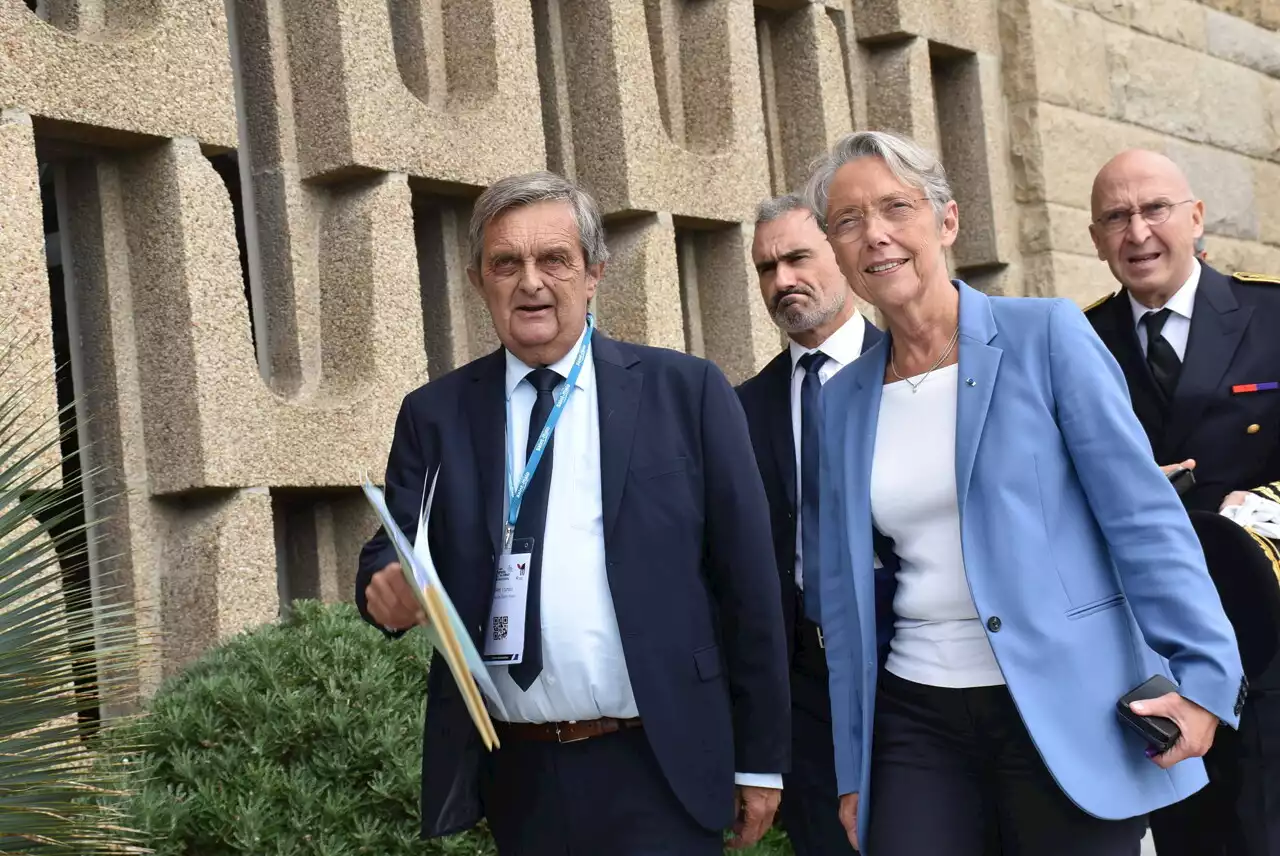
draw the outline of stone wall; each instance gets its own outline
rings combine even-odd
[[[1020,242],[1026,261],[1025,292],[1064,294],[1090,301],[1112,287],[1096,262],[1087,232],[1089,188],[1099,166],[1115,151],[1137,146],[1163,151],[1184,167],[1197,194],[1206,202],[1209,262],[1225,270],[1280,271],[1280,34],[1280,1],[1245,3],[1220,0],[1211,5],[1242,13],[1273,28],[1269,30],[1216,8],[1184,0],[1001,0],[1001,27],[1005,53],[1005,90],[1012,129],[1017,200],[1022,209]]]
[[[811,159],[852,128],[893,128],[941,149],[963,213],[953,267],[970,282],[993,292],[1097,297],[1111,286],[1087,239],[1089,181],[1101,163],[1125,145],[1156,146],[1184,164],[1209,207],[1211,259],[1227,267],[1280,270],[1280,5],[1265,0],[988,0],[350,0],[0,0],[0,251],[4,295],[52,356],[49,328],[62,329],[78,401],[78,427],[101,537],[93,546],[93,576],[103,595],[138,604],[141,632],[160,643],[140,682],[145,690],[217,639],[276,616],[282,598],[349,598],[356,554],[371,525],[356,485],[362,472],[381,473],[400,396],[495,346],[484,309],[466,281],[465,230],[471,202],[482,187],[507,173],[548,167],[580,180],[604,207],[613,259],[596,302],[602,328],[624,338],[689,350],[715,360],[735,379],[745,378],[776,352],[780,339],[761,307],[749,258],[752,207],[763,196],[797,187]]]

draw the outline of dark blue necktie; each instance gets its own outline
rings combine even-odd
[[[829,357],[825,354],[815,351],[803,355],[798,362],[799,367],[805,370],[801,388],[800,438],[801,444],[801,493],[800,502],[801,518],[802,578],[805,617],[819,624],[819,514],[818,507],[819,485],[819,436],[821,415],[819,394],[821,390],[819,370]]]
[[[534,547],[531,557],[525,623],[525,635],[522,662],[509,668],[509,675],[522,690],[527,690],[542,671],[542,653],[540,628],[541,572],[544,536],[553,461],[554,434],[549,439],[535,473],[524,494],[514,532],[514,539],[534,538]],[[543,368],[531,371],[525,378],[538,393],[531,411],[526,449],[526,462],[532,454],[554,404],[554,389],[564,379],[552,370]]]

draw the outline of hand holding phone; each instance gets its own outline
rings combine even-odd
[[[1122,697],[1117,704],[1117,712],[1121,719],[1143,737],[1151,746],[1156,754],[1164,754],[1176,744],[1180,736],[1180,728],[1172,720],[1159,716],[1142,716],[1132,711],[1131,706],[1133,702],[1157,698],[1171,692],[1176,693],[1179,688],[1171,681],[1162,675],[1155,675]]]

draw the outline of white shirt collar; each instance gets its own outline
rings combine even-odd
[[[1155,309],[1169,308],[1173,313],[1183,317],[1189,321],[1192,317],[1195,296],[1202,269],[1200,263],[1195,262],[1192,273],[1180,288],[1167,302],[1164,306]],[[1140,303],[1133,297],[1132,293],[1126,292],[1129,300],[1135,325],[1140,324],[1143,316],[1155,310]]]
[[[856,308],[852,316],[815,349],[808,349],[793,340],[788,340],[793,372],[798,364],[799,359],[811,350],[818,350],[825,354],[840,367],[847,365],[859,357],[862,350],[865,326],[861,313]]]
[[[505,382],[505,390],[507,398],[511,398],[516,388],[529,372],[536,368],[527,365],[508,350],[504,349],[506,363]],[[561,359],[547,367],[557,372],[563,378],[567,378],[570,373],[579,349],[586,334],[586,326],[573,346]],[[592,356],[589,352],[575,384],[576,389],[585,390],[594,370]]]

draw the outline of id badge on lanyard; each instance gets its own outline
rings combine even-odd
[[[535,543],[532,537],[515,538],[514,534],[524,494],[535,473],[570,395],[574,389],[587,355],[594,328],[594,317],[588,313],[586,331],[573,365],[530,455],[519,483],[512,487],[511,441],[506,441],[506,487],[508,491],[508,513],[503,530],[503,545],[495,573],[495,582],[482,660],[497,665],[513,665],[522,663],[525,637],[525,626]],[[508,398],[507,423],[509,430],[512,422]]]
[[[497,565],[494,589],[483,658],[486,663],[512,665],[521,663],[523,658],[526,616],[534,540],[530,538],[515,539],[510,550],[504,550]]]

